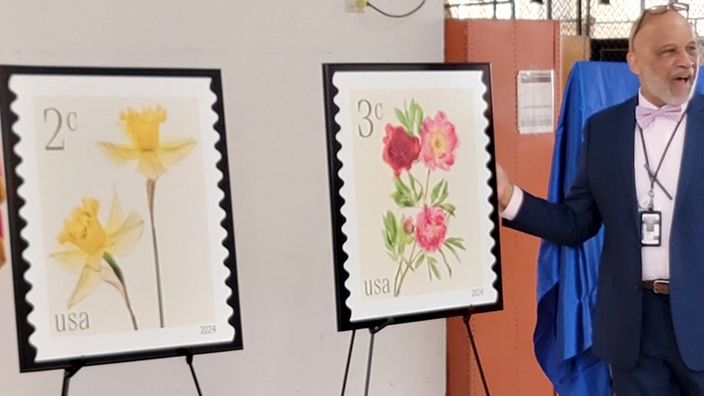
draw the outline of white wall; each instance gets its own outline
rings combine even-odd
[[[387,19],[367,10],[364,15],[346,14],[342,0],[192,0],[56,0],[0,0],[0,64],[222,68],[231,172],[241,306],[245,349],[241,351],[196,356],[195,364],[204,394],[248,396],[339,395],[350,333],[336,333],[321,62],[441,62],[443,53],[442,0],[430,0],[420,12],[403,20]],[[445,344],[443,320],[389,327],[377,335],[371,395],[435,396],[445,393]],[[71,395],[196,395],[188,369],[182,357],[84,368],[71,380]],[[10,268],[0,270],[0,396],[60,395],[62,371],[19,374]],[[360,334],[347,395],[362,395],[367,335]],[[416,0],[374,0],[374,4],[393,12],[402,12],[416,5]]]

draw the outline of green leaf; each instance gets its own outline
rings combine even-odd
[[[398,256],[403,257],[405,252],[405,249],[407,245],[407,240],[405,232],[399,232],[398,235],[397,244],[397,248]],[[404,230],[402,224],[400,230]]]
[[[410,195],[411,191],[411,189],[400,179],[402,178],[395,178],[394,180],[397,191],[404,193],[406,195]]]
[[[441,248],[439,251],[442,257],[443,262],[445,265],[448,271],[450,277],[452,277],[453,271],[452,273],[452,269],[447,260],[445,254]]]
[[[418,130],[418,135],[420,135],[420,132],[422,128],[423,116],[423,112],[422,108],[418,105],[416,104],[417,111],[416,112],[415,119],[414,121],[417,126]]]
[[[385,228],[392,238],[390,239],[394,240],[396,239],[397,229],[397,225],[396,221],[395,216],[392,211],[387,211],[387,213],[384,219]]]
[[[443,204],[439,206],[446,211],[450,216],[455,216],[455,212],[456,208],[454,205],[447,203]]]
[[[415,237],[413,233],[409,234],[406,234],[406,243],[409,244],[413,243],[415,241]]]
[[[392,197],[397,204],[402,207],[411,207],[415,206],[416,202],[413,196],[411,189],[399,178],[395,178],[394,180],[396,188],[396,192],[392,194]]]
[[[404,127],[408,133],[412,135],[412,133],[408,131],[410,130],[408,120],[407,118],[402,111],[397,108],[395,110],[395,114],[398,119]]]
[[[388,249],[393,250],[395,246],[395,241],[393,237],[393,236],[389,230],[386,230],[385,235],[385,243],[388,248]]]
[[[412,197],[403,195],[398,192],[397,192],[392,195],[392,197],[396,203],[398,205],[403,208],[404,207],[414,207],[416,203],[413,199]]]
[[[444,180],[443,181],[442,191],[439,195],[438,201],[437,202],[438,204],[442,204],[447,197],[448,197],[449,193],[448,187],[449,183]]]
[[[424,253],[421,253],[417,258],[415,261],[414,267],[417,269],[418,268],[422,265],[426,257]]]
[[[390,251],[393,251],[393,245],[391,240],[389,236],[389,234],[387,230],[383,230],[382,233],[382,238],[383,238],[386,249]]]
[[[407,172],[407,173],[409,177],[411,188],[413,192],[414,196],[414,198],[416,202],[420,200],[423,194],[423,187],[421,182],[417,179],[409,172]]]
[[[415,135],[415,126],[416,112],[417,112],[415,103],[412,99],[407,119],[408,120],[410,129],[411,135]]]
[[[437,264],[437,260],[431,257],[428,257],[428,264],[433,273],[438,280],[441,280],[441,275],[436,265]]]
[[[445,241],[444,246],[448,248],[455,257],[459,263],[460,262],[461,262],[460,258],[457,252],[453,246]]]
[[[423,117],[423,113],[422,109],[413,98],[410,105],[409,121],[412,126],[417,134],[420,135]]]
[[[435,185],[431,193],[431,204],[434,204],[438,197],[438,196],[442,190],[443,184],[444,186],[445,180],[443,179]]]
[[[463,250],[466,250],[463,243],[463,239],[458,237],[450,237],[452,238],[447,238],[445,242]]]
[[[396,245],[398,231],[397,226],[396,220],[394,215],[391,211],[387,211],[387,213],[383,220],[384,224],[384,229],[385,233],[384,238],[387,249],[394,253]]]

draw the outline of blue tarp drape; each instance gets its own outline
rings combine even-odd
[[[538,261],[538,315],[534,338],[535,353],[540,365],[561,396],[611,396],[608,365],[591,354],[593,308],[595,304],[598,266],[602,245],[602,231],[597,235],[577,248],[560,246],[548,241],[542,241]],[[569,189],[577,169],[579,150],[582,140],[582,129],[588,117],[598,111],[626,100],[637,93],[639,85],[637,78],[629,70],[625,63],[590,62],[579,62],[573,67],[567,83],[555,139],[548,198],[552,202],[562,202]],[[697,90],[702,93],[704,84],[700,78]]]

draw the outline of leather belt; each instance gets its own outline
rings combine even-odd
[[[669,295],[669,280],[650,280],[648,281],[643,281],[642,284],[643,289],[651,291],[656,294],[660,294]]]

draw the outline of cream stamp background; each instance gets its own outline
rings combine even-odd
[[[491,157],[486,150],[489,139],[485,133],[488,123],[484,115],[487,105],[483,98],[487,88],[482,84],[482,71],[427,72],[336,72],[332,82],[339,91],[334,100],[340,110],[335,119],[341,128],[336,137],[342,146],[338,156],[342,164],[339,174],[344,183],[340,193],[345,201],[341,211],[347,220],[342,230],[348,239],[343,248],[349,257],[343,268],[351,275],[345,284],[351,295],[345,303],[352,311],[352,321],[494,303],[499,297],[492,285],[497,276],[490,267],[497,261],[491,253],[494,242],[490,235],[494,226],[490,216],[492,208],[488,200],[491,194],[489,183],[491,172],[487,167]],[[456,206],[455,216],[448,219],[447,237],[455,236],[463,239],[466,250],[457,250],[461,264],[448,252],[447,257],[454,273],[451,278],[440,260],[438,266],[443,279],[429,280],[426,263],[414,272],[408,272],[398,297],[393,296],[394,275],[398,265],[386,252],[382,236],[384,216],[389,209],[399,217],[403,215],[415,217],[420,208],[399,208],[390,196],[395,191],[393,170],[382,159],[386,123],[400,127],[393,108],[403,109],[412,99],[422,107],[425,118],[436,116],[437,111],[444,111],[449,121],[454,124],[459,143],[455,151],[455,162],[448,171],[437,169],[431,172],[430,189],[444,177],[449,183],[449,196],[447,200]],[[365,293],[364,281],[389,279],[391,293]],[[367,100],[372,106],[373,133],[368,137],[360,136],[358,125],[367,132],[369,123],[365,118],[366,106],[360,113],[359,100]],[[410,170],[421,183],[425,183],[427,169],[419,159]],[[400,176],[408,185],[408,178],[405,169]]]
[[[14,149],[21,159],[16,171],[24,180],[17,193],[27,202],[18,213],[28,221],[21,234],[30,244],[22,255],[31,264],[25,278],[33,286],[26,298],[35,308],[27,320],[37,328],[29,340],[37,349],[37,361],[223,342],[233,340],[235,330],[227,322],[233,311],[226,303],[231,290],[224,284],[229,272],[223,263],[229,252],[221,244],[227,232],[220,224],[226,213],[218,206],[224,195],[217,185],[224,175],[215,167],[221,156],[214,146],[220,137],[213,127],[218,115],[210,108],[217,97],[210,91],[210,78],[171,78],[72,76],[16,76],[10,79],[10,88],[19,97],[10,107],[19,119],[12,129],[21,139]],[[78,279],[78,274],[67,271],[49,256],[59,248],[57,237],[65,220],[84,198],[96,198],[100,203],[98,218],[105,225],[115,196],[119,197],[125,214],[135,210],[144,221],[142,237],[130,254],[116,259],[122,271],[139,329],[135,331],[121,295],[111,286],[103,282],[93,293],[69,309],[66,302]],[[197,143],[182,160],[169,168],[156,182],[154,212],[161,274],[165,327],[160,329],[151,230],[146,190],[147,179],[136,171],[136,160],[120,165],[109,159],[98,147],[98,142],[130,143],[119,118],[120,112],[129,108],[140,111],[157,105],[167,110],[167,119],[160,125],[160,140],[192,138]],[[62,115],[63,124],[56,136],[58,112]],[[47,150],[46,145],[63,146],[63,150]],[[204,326],[218,331],[201,332]],[[73,114],[70,129],[67,114]]]

